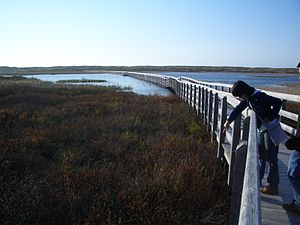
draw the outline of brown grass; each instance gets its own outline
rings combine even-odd
[[[226,184],[226,175],[223,167],[216,159],[216,146],[210,143],[207,134],[195,115],[190,113],[182,101],[176,97],[140,96],[129,93],[118,92],[114,89],[102,87],[56,85],[29,79],[0,79],[0,224],[185,224],[227,224],[229,216],[229,190]]]
[[[282,86],[274,86],[276,87],[270,86],[266,86],[258,87],[264,90],[278,92],[289,94],[291,94],[300,95],[300,83],[289,83],[291,84],[287,84]]]

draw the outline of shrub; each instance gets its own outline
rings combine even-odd
[[[190,113],[185,104],[176,96],[164,97],[141,96],[102,87],[56,85],[45,83],[20,79],[13,84],[1,82],[0,113],[0,224],[227,224],[229,216],[229,191],[226,185],[226,175],[222,166],[216,159],[216,145],[209,143],[207,132],[198,121],[196,114]]]

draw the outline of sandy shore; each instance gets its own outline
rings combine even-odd
[[[287,85],[281,86],[276,86],[272,87],[268,86],[267,87],[265,86],[257,87],[264,90],[278,92],[290,94],[300,95],[300,81],[299,79],[299,83],[285,84]]]

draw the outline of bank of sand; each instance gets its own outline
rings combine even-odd
[[[299,79],[299,83],[294,83],[286,84],[282,86],[261,86],[257,88],[259,88],[267,91],[271,91],[285,93],[289,94],[300,95],[300,81]]]
[[[300,80],[299,83],[292,83],[281,86],[270,86],[264,87],[266,86],[258,87],[259,88],[267,91],[271,91],[285,93],[289,94],[300,95]],[[300,111],[300,103],[294,102],[287,102],[287,106],[286,106],[289,111],[293,112],[298,114]]]

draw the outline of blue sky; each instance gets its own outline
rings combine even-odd
[[[5,0],[0,0],[0,66],[17,66],[21,67],[32,66],[110,65],[187,65],[210,66],[240,66],[263,67],[295,67],[300,61],[300,0],[130,0]]]

